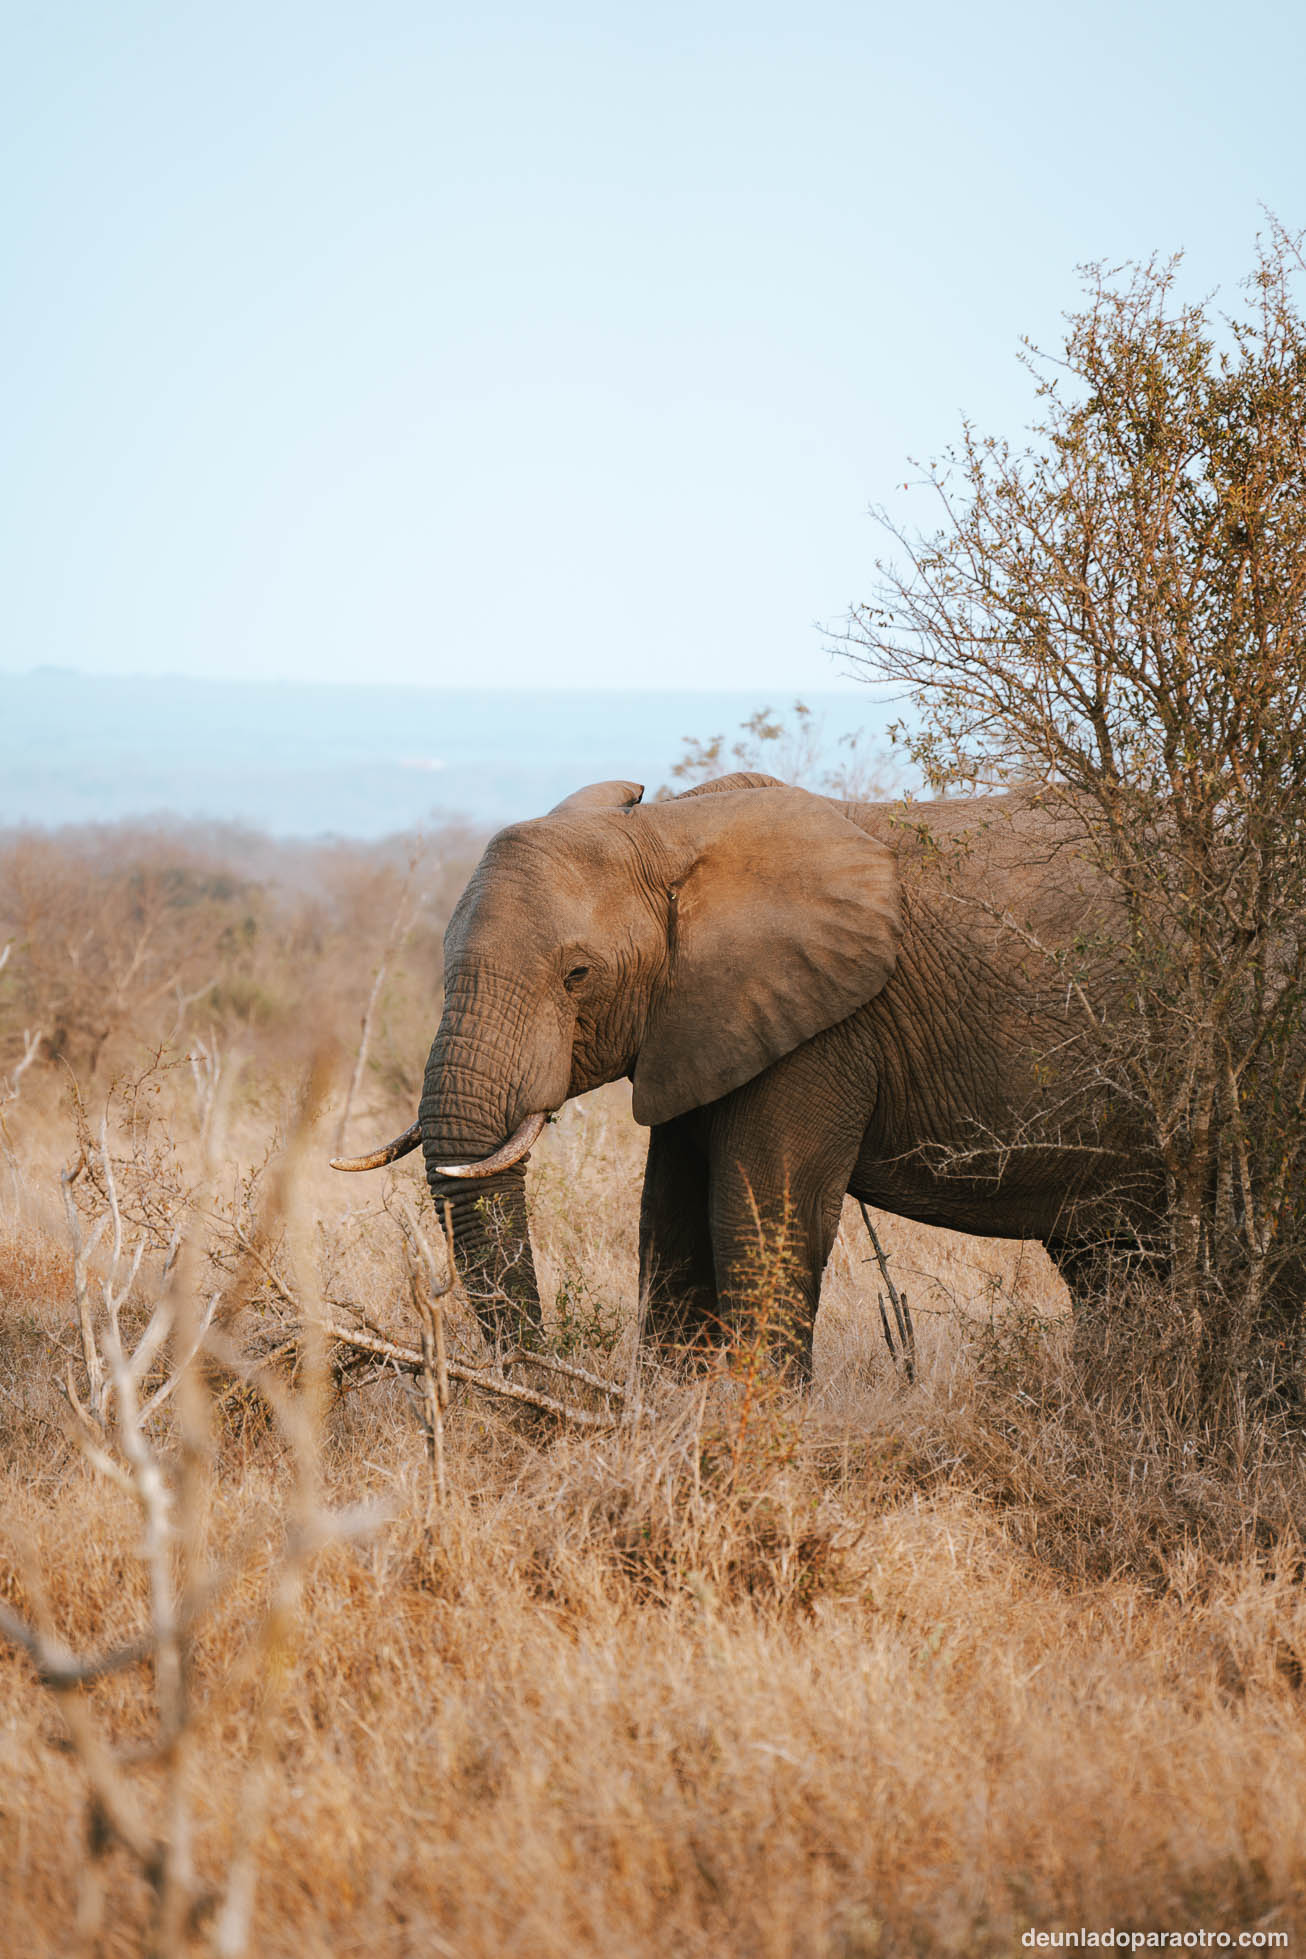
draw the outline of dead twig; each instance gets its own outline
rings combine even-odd
[[[191,1951],[201,1915],[209,1913],[211,1948],[224,1959],[236,1959],[250,1947],[254,1889],[269,1795],[276,1711],[293,1651],[306,1567],[322,1546],[372,1529],[380,1513],[373,1508],[332,1511],[321,1500],[316,1356],[322,1345],[311,1312],[298,1311],[297,1293],[314,1302],[312,1267],[296,1237],[294,1196],[283,1179],[268,1202],[268,1219],[287,1218],[288,1278],[256,1246],[256,1235],[236,1228],[238,1241],[301,1321],[293,1346],[306,1359],[304,1388],[287,1392],[272,1367],[252,1365],[230,1348],[215,1323],[224,1294],[197,1285],[197,1249],[174,1227],[143,1329],[136,1335],[128,1304],[141,1305],[143,1257],[153,1227],[140,1228],[121,1202],[105,1119],[96,1135],[84,1124],[79,1159],[62,1177],[62,1193],[73,1250],[75,1310],[84,1370],[70,1357],[62,1389],[68,1409],[67,1431],[96,1471],[133,1500],[140,1517],[146,1596],[141,1630],[117,1647],[76,1653],[58,1636],[38,1570],[22,1565],[27,1604],[21,1613],[0,1605],[0,1639],[24,1651],[60,1709],[87,1782],[95,1854],[83,1865],[79,1924],[95,1923],[102,1905],[99,1853],[115,1841],[133,1854],[153,1894],[150,1949],[166,1959]],[[253,1629],[243,1664],[256,1683],[259,1706],[236,1839],[228,1854],[225,1884],[216,1897],[199,1886],[192,1757],[200,1722],[215,1712],[197,1703],[198,1683],[186,1661],[193,1630],[219,1597],[229,1596],[258,1534],[250,1534],[236,1558],[209,1569],[204,1530],[213,1482],[210,1397],[201,1360],[209,1353],[262,1396],[288,1445],[296,1475],[285,1547],[272,1557],[266,1609]],[[151,1669],[157,1713],[143,1745],[114,1744],[85,1691],[96,1681],[143,1663]],[[166,1445],[149,1432],[150,1419],[166,1408],[171,1421]],[[84,1168],[93,1188],[79,1209],[71,1187]],[[93,1229],[83,1228],[86,1202],[104,1207]],[[150,1785],[135,1788],[133,1775],[150,1769]],[[202,1208],[183,1195],[180,1201],[199,1217]]]
[[[452,1250],[453,1230],[450,1204],[444,1204],[443,1274],[406,1194],[400,1191],[390,1209],[400,1225],[405,1241],[410,1297],[418,1322],[421,1346],[422,1420],[427,1437],[434,1499],[442,1507],[447,1499],[444,1439],[444,1415],[449,1403],[449,1378],[445,1339],[444,1299],[457,1283]]]
[[[31,1625],[0,1604],[0,1636],[27,1653],[42,1684],[56,1691],[82,1686],[111,1674],[129,1669],[154,1655],[153,1637],[143,1637],[98,1656],[77,1656],[51,1635]]]
[[[449,1378],[444,1333],[443,1303],[440,1297],[431,1295],[425,1282],[426,1274],[410,1253],[408,1272],[411,1301],[419,1322],[421,1349],[422,1411],[427,1437],[434,1497],[442,1508],[447,1500],[447,1489],[444,1444],[444,1415],[449,1400]]]
[[[887,1257],[879,1241],[866,1204],[859,1199],[859,1207],[872,1245],[875,1258],[888,1291],[898,1333],[898,1348],[890,1330],[883,1293],[877,1293],[882,1328],[888,1349],[895,1366],[901,1365],[905,1379],[911,1384],[916,1378],[916,1352],[915,1331],[906,1295],[899,1292],[889,1271]]]
[[[73,1257],[74,1294],[84,1364],[87,1376],[89,1417],[97,1427],[102,1427],[104,1414],[104,1370],[95,1335],[89,1296],[88,1273],[89,1261],[107,1228],[108,1220],[103,1214],[96,1222],[88,1238],[83,1240],[80,1219],[71,1197],[73,1174],[64,1171],[61,1181],[65,1211]]]
[[[24,1053],[5,1081],[0,1083],[0,1107],[20,1099],[22,1077],[36,1060],[47,1030],[38,1026],[35,1030],[26,1027],[23,1031]]]
[[[399,949],[412,924],[420,903],[420,895],[416,883],[416,875],[426,847],[420,841],[409,858],[408,871],[401,888],[400,897],[372,981],[361,1019],[360,1038],[354,1065],[337,1125],[334,1155],[343,1155],[345,1136],[353,1106],[364,1078],[377,1007],[393,956]]]

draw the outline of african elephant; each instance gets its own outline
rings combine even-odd
[[[342,1167],[371,1168],[421,1144],[432,1196],[452,1204],[456,1251],[472,1296],[508,1298],[533,1322],[540,1316],[523,1192],[525,1157],[552,1111],[603,1082],[630,1076],[635,1119],[651,1130],[639,1225],[647,1336],[665,1348],[707,1342],[730,1309],[762,1215],[788,1217],[795,1362],[807,1368],[821,1281],[847,1192],[903,1217],[988,1235],[1042,1240],[1073,1280],[1093,1245],[1122,1231],[1140,1240],[1160,1212],[1164,1192],[1154,1154],[1078,1079],[1070,1061],[1084,1025],[1073,987],[1042,947],[1071,944],[1101,911],[1093,880],[1035,794],[895,806],[841,803],[753,774],[738,774],[647,805],[638,785],[613,781],[582,789],[544,817],[508,827],[491,840],[446,929],[445,1007],[428,1059],[417,1124],[387,1149]]]

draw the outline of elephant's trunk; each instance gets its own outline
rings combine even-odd
[[[489,1339],[517,1344],[528,1339],[541,1322],[540,1302],[527,1217],[524,1168],[518,1168],[476,1185],[450,1183],[436,1176],[428,1178],[441,1223],[451,1226],[456,1262],[464,1288]]]
[[[483,963],[447,975],[445,1005],[426,1068],[418,1119],[429,1188],[442,1221],[449,1205],[455,1255],[465,1288],[489,1335],[516,1341],[540,1325],[540,1304],[525,1203],[525,1160],[520,1145],[528,1118],[553,1110],[566,1098],[571,1056],[540,1027],[537,1005],[518,978],[489,973]],[[470,1177],[446,1174],[446,1169],[483,1166],[491,1173]]]

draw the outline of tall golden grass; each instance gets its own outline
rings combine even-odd
[[[325,1510],[375,1502],[373,1527],[304,1561],[300,1600],[274,1649],[254,1636],[280,1583],[299,1501],[294,1451],[258,1394],[209,1361],[205,1496],[186,1524],[227,1575],[193,1620],[187,1790],[193,1826],[194,1908],[174,1949],[222,1950],[221,1898],[261,1778],[249,1952],[279,1954],[1014,1954],[1026,1932],[1084,1927],[1300,1935],[1306,1927],[1306,1566],[1296,1530],[1306,1489],[1294,1416],[1215,1444],[1182,1423],[1158,1381],[1085,1384],[1075,1372],[1060,1288],[1041,1252],[875,1219],[917,1321],[918,1377],[908,1384],[883,1346],[869,1243],[851,1204],[826,1280],[813,1390],[795,1393],[743,1339],[695,1378],[638,1367],[635,1244],[641,1141],[619,1086],[570,1107],[536,1152],[530,1182],[553,1353],[629,1388],[626,1420],[585,1430],[456,1386],[445,1424],[447,1499],[434,1504],[419,1395],[387,1366],[336,1366],[319,1429],[315,1470]],[[79,1092],[93,1143],[102,1114],[128,1241],[149,1239],[123,1328],[140,1333],[174,1226],[193,1238],[197,1293],[221,1287],[223,1338],[250,1354],[275,1346],[288,1321],[283,1288],[416,1342],[399,1195],[421,1201],[415,1176],[333,1179],[323,1162],[352,1062],[347,1035],[370,980],[357,972],[314,1130],[305,1138],[301,1054],[268,1044],[228,1059],[220,1146],[185,1045],[79,1066]],[[79,1364],[72,1263],[58,1177],[79,1146],[67,1068],[43,1062],[7,1106],[0,1164],[0,1601],[30,1619],[43,1585],[51,1627],[75,1654],[137,1638],[149,1607],[138,1506],[77,1447],[57,1379]],[[136,1954],[161,1937],[149,1873],[89,1812],[86,1767],[26,1654],[0,1647],[0,1949],[16,1954]],[[82,1696],[155,1830],[165,1829],[154,1670],[144,1663],[92,1682]],[[360,1117],[405,1115],[402,1084],[373,1075]],[[162,1463],[178,1470],[181,1430],[162,1416],[153,1431]],[[268,1196],[296,1124],[301,1138],[293,1187]],[[475,1328],[450,1300],[450,1344],[474,1358]],[[92,1163],[72,1188],[88,1220],[97,1207]]]

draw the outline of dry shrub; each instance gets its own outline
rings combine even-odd
[[[1029,1545],[1043,1562],[1071,1579],[1094,1580],[1125,1574],[1164,1589],[1176,1545],[1193,1545],[1217,1560],[1273,1552],[1292,1535],[1306,1495],[1299,1410],[1264,1406],[1232,1429],[1205,1419],[1198,1396],[1186,1393],[1194,1349],[1156,1335],[1167,1322],[1162,1306],[1136,1300],[1130,1288],[1117,1302],[1117,1328],[1108,1368],[1097,1351],[1086,1359],[1075,1349],[1069,1324],[1021,1313],[963,1328],[972,1373],[965,1400],[952,1402],[933,1430],[966,1486],[1002,1508],[1012,1541]]]
[[[301,1066],[327,1040],[353,1053],[364,1012],[372,1007],[363,1081],[353,1114],[382,1117],[414,1099],[438,1004],[443,924],[480,848],[461,826],[369,844],[295,845],[225,828],[173,822],[164,827],[126,824],[44,833],[0,833],[0,1108],[30,1035],[38,1036],[42,1067],[24,1072],[21,1097],[44,1108],[67,1080],[60,1061],[84,1083],[139,1072],[143,1052],[164,1051],[183,1063],[202,1046],[220,1062],[238,1053],[265,1076]],[[21,1148],[23,1121],[10,1124]]]
[[[751,1437],[742,1463],[739,1452],[740,1400],[723,1384],[688,1390],[666,1382],[638,1420],[609,1437],[557,1446],[537,1461],[519,1485],[531,1525],[522,1549],[525,1570],[544,1598],[564,1603],[578,1583],[582,1594],[598,1580],[613,1598],[633,1603],[713,1602],[724,1605],[746,1600],[767,1613],[811,1615],[816,1601],[849,1585],[859,1530],[837,1498],[795,1471],[793,1439]]]
[[[0,1226],[0,1299],[7,1309],[14,1302],[65,1301],[72,1296],[72,1260],[68,1246],[37,1230],[23,1230],[9,1224]]]

